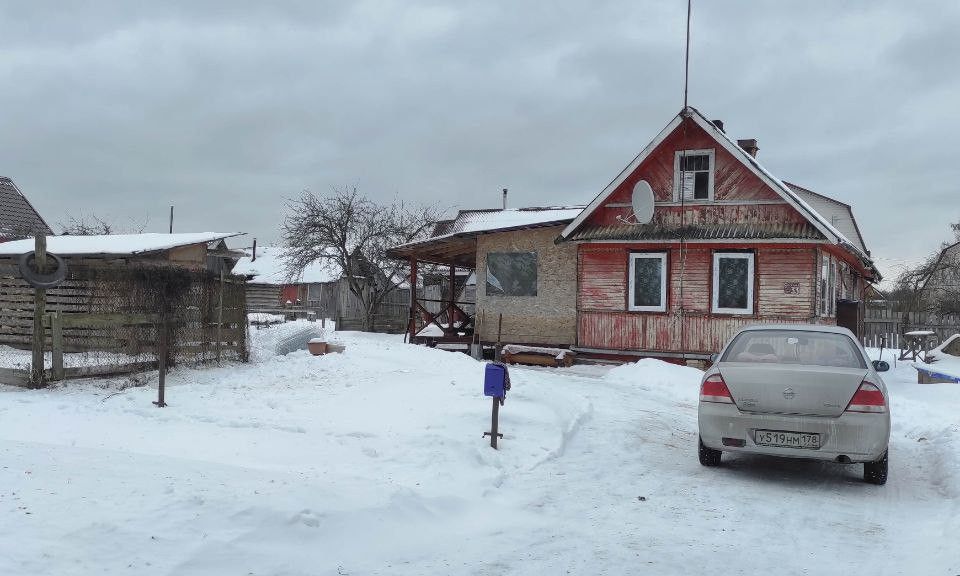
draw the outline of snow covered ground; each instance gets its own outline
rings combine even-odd
[[[860,482],[860,467],[748,457],[726,457],[720,469],[701,468],[695,453],[698,370],[647,360],[621,367],[511,368],[513,389],[501,411],[502,449],[494,452],[481,435],[489,426],[490,402],[482,396],[482,365],[465,355],[406,345],[396,336],[336,333],[347,351],[315,358],[302,351],[278,357],[268,351],[293,324],[251,332],[257,346],[254,363],[174,372],[168,380],[167,409],[152,407],[155,387],[124,388],[126,379],[73,382],[58,388],[36,391],[0,388],[0,574],[276,575],[395,574],[960,574],[960,385],[917,385],[914,369],[902,362],[889,375],[893,420],[890,481],[882,488]]]

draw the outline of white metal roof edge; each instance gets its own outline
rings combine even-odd
[[[192,242],[187,242],[177,243],[166,247],[138,250],[127,252],[130,254],[140,254],[159,251],[168,250],[176,248],[195,244],[204,243],[245,235],[247,233],[241,232],[231,232],[229,233],[211,233],[211,236],[205,240],[199,240]],[[125,253],[117,253],[121,255]],[[104,253],[107,254],[114,254],[112,253]]]
[[[453,239],[466,238],[488,234],[512,231],[530,228],[541,228],[558,226],[566,223],[572,218],[558,218],[558,219],[540,222],[524,224],[516,224],[508,226],[481,230],[452,232],[445,234],[405,243],[391,247],[390,250],[399,249],[427,244],[437,241]],[[573,210],[580,209],[582,214],[583,206],[565,206],[561,207],[543,209],[544,211],[555,210]],[[464,210],[459,213],[470,212],[474,212],[497,211],[497,209],[480,209],[478,210]]]
[[[59,256],[129,256],[163,251],[196,244],[205,244],[214,241],[244,235],[246,232],[231,232],[229,233],[213,233],[209,236],[204,238],[144,249],[117,251],[110,250],[90,251],[79,251],[47,250]],[[16,240],[0,243],[0,256],[13,256],[19,254],[27,253],[32,251],[32,239]],[[31,248],[22,252],[7,252],[2,250],[13,243],[31,241]],[[139,234],[118,234],[116,235],[100,235],[103,236],[135,236]],[[50,236],[49,239],[58,238],[71,235],[61,235],[59,236]],[[178,234],[203,234],[201,233],[174,233]],[[160,233],[154,233],[158,235],[167,235]]]

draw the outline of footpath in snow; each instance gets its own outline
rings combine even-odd
[[[720,469],[701,468],[696,459],[696,406],[700,371],[649,360],[619,367],[511,368],[513,387],[501,412],[502,450],[493,451],[481,434],[489,428],[489,400],[482,396],[483,364],[463,355],[407,345],[397,336],[336,333],[347,351],[315,358],[301,351],[279,357],[271,352],[294,323],[253,331],[255,363],[174,371],[168,380],[167,409],[155,409],[155,375],[145,387],[123,389],[127,379],[79,381],[39,392],[0,387],[0,574],[288,575],[381,574],[960,574],[960,426],[960,385],[917,385],[915,369],[902,362],[885,378],[890,389],[893,421],[890,480],[883,488],[860,482],[860,467],[749,457],[726,457]]]

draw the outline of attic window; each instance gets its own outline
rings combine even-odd
[[[708,201],[714,198],[714,160],[715,156],[713,148],[702,150],[683,150],[675,152],[674,178],[675,186],[674,195],[676,200],[693,201]]]

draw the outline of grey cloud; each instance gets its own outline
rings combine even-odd
[[[400,197],[452,207],[496,206],[500,187],[509,186],[513,205],[588,202],[666,123],[682,105],[684,2],[632,2],[496,3],[477,0],[461,2],[91,2],[85,3],[7,2],[0,5],[6,33],[0,39],[0,104],[5,112],[0,142],[1,173],[13,177],[50,221],[86,211],[139,219],[149,215],[152,228],[163,229],[168,204],[176,204],[178,230],[240,229],[267,240],[276,239],[284,200],[302,190],[354,183],[376,198]],[[960,219],[951,137],[960,122],[954,110],[959,88],[955,60],[960,11],[954,2],[694,2],[690,104],[725,122],[732,136],[759,138],[763,162],[779,176],[853,204],[869,244],[889,275],[894,262],[920,258],[947,236],[946,223]]]

